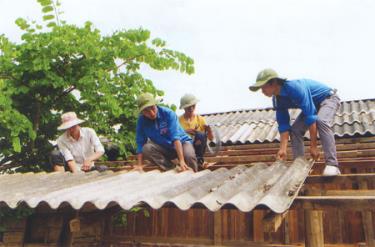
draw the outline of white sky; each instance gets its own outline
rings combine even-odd
[[[375,53],[375,1],[369,0],[200,0],[62,0],[62,19],[81,26],[86,21],[91,21],[105,35],[117,30],[142,27],[151,31],[152,38],[159,37],[167,42],[167,47],[183,52],[195,60],[195,74],[190,76],[172,71],[155,72],[145,69],[146,78],[152,79],[156,87],[165,91],[165,102],[179,105],[179,98],[186,93],[193,93],[201,100],[197,107],[200,113],[218,112],[252,108],[261,108],[271,106],[271,101],[260,93],[251,93],[247,87],[253,83],[259,70],[268,67],[274,68],[280,75],[291,79],[306,78],[317,80],[337,89],[342,100],[374,98],[375,86],[373,77]],[[20,41],[20,31],[14,22],[19,16],[32,20],[39,20],[41,16],[40,7],[36,0],[0,0],[0,31],[13,41]]]

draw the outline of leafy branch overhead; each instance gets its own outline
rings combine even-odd
[[[180,52],[168,48],[166,42],[158,38],[151,38],[150,31],[143,29],[119,30],[110,35],[105,36],[88,21],[81,26],[72,25],[60,20],[59,3],[48,0],[38,0],[41,6],[43,15],[43,25],[20,18],[15,22],[23,32],[20,43],[13,43],[4,35],[0,35],[0,108],[4,111],[0,111],[0,154],[0,169],[5,165],[22,165],[28,169],[41,169],[48,163],[48,154],[52,147],[48,140],[55,140],[59,134],[56,129],[60,121],[60,113],[68,111],[76,111],[78,115],[86,120],[87,126],[94,128],[100,135],[109,139],[120,147],[123,153],[133,149],[136,115],[136,96],[143,92],[149,92],[162,97],[163,92],[155,88],[151,80],[143,77],[141,71],[148,67],[155,70],[167,70],[171,69],[190,74],[194,73],[194,63],[191,58]]]

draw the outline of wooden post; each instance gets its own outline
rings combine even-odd
[[[342,211],[339,207],[338,210],[337,215],[338,219],[336,231],[337,233],[337,241],[338,243],[342,243],[344,242],[343,233],[344,220],[344,216],[343,209]]]
[[[260,210],[256,209],[258,210],[253,210],[253,241],[256,242],[264,242],[264,228],[263,223],[264,211],[262,210]]]
[[[310,209],[305,209],[304,211],[305,225],[305,246],[308,247],[323,247],[324,245],[323,221],[323,211],[314,210]]]
[[[289,213],[287,213],[285,218],[284,219],[284,244],[289,244],[291,243],[290,234],[290,211],[287,212]]]
[[[362,217],[362,221],[365,237],[366,242],[367,246],[375,246],[375,241],[374,232],[373,221],[372,212],[368,210],[361,212]],[[362,190],[367,190],[368,188],[367,181],[361,181],[359,185],[359,188]]]
[[[222,214],[221,209],[215,212],[214,213],[214,245],[222,245]]]

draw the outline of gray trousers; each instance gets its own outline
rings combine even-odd
[[[170,160],[177,159],[177,152],[174,150],[170,150],[163,147],[153,142],[149,141],[143,147],[142,155],[145,160],[149,160],[152,164],[157,165],[164,170],[168,170],[174,168],[175,164]],[[199,170],[198,169],[198,165],[196,156],[193,145],[189,141],[182,144],[184,158],[187,165],[195,171]]]
[[[338,166],[336,148],[334,134],[331,126],[336,113],[340,106],[340,101],[339,97],[335,93],[325,99],[320,105],[318,109],[318,118],[316,122],[319,135],[321,143],[324,153],[325,161],[326,165]],[[304,147],[303,138],[308,128],[308,127],[304,122],[305,118],[302,112],[297,118],[291,128],[290,132],[292,148],[294,159],[300,156],[304,156]]]

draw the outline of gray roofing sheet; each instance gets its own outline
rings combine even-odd
[[[111,171],[102,173],[95,172],[74,174],[68,172],[64,173],[33,173],[5,175],[0,175],[0,205],[5,204],[12,208],[23,202],[34,208],[41,203],[46,203],[54,210],[64,203],[70,204],[75,210],[91,204],[100,209],[104,209],[109,205],[118,204],[124,209],[129,209],[141,203],[145,203],[156,210],[167,203],[172,203],[182,210],[186,210],[197,204],[202,204],[210,210],[215,211],[226,205],[230,204],[245,212],[250,211],[259,205],[263,205],[278,213],[284,212],[290,207],[300,188],[311,169],[312,163],[298,158],[291,165],[283,162],[275,162],[272,166],[264,163],[255,163],[251,166],[237,166],[231,169],[221,168],[213,171],[207,170],[195,173],[189,171],[178,173],[173,170],[166,172],[155,170],[143,173],[135,172],[119,172],[115,173]]]
[[[211,125],[215,125],[220,134],[222,143],[226,144],[237,143],[270,142],[279,140],[278,126],[275,117],[275,110],[269,109],[240,110],[229,112],[209,114],[205,115],[207,122]],[[360,135],[375,135],[375,99],[367,99],[369,100],[348,101],[342,102],[341,106],[336,115],[332,126],[336,137]],[[293,122],[300,113],[300,109],[290,109],[291,122]],[[309,137],[307,132],[306,138]]]

